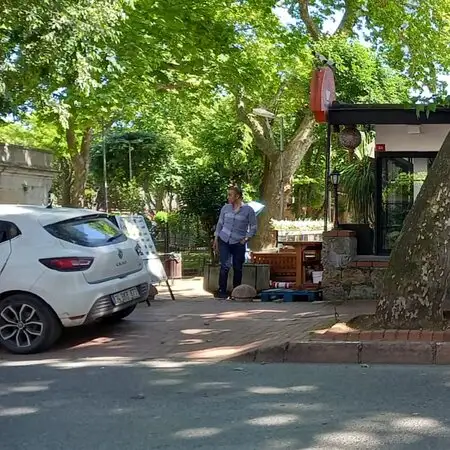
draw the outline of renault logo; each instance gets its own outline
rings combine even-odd
[[[123,252],[120,248],[118,251],[118,255],[119,259],[122,259],[123,257]]]

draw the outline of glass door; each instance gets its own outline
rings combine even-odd
[[[382,169],[381,200],[381,238],[384,251],[390,251],[399,235],[402,228],[403,222],[412,206],[414,198],[414,187],[411,176],[413,173],[414,167],[409,158],[383,159]]]
[[[404,220],[412,207],[437,153],[428,154],[406,153],[390,153],[377,154],[377,198],[376,202],[377,220],[377,254],[389,254],[398,238],[402,229]]]

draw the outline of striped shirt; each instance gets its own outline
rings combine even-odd
[[[237,243],[245,238],[251,239],[256,234],[257,228],[256,216],[254,210],[249,206],[245,204],[242,205],[236,213],[234,210],[232,204],[225,204],[221,210],[219,219],[216,227],[215,236],[218,237],[226,243],[233,244]]]

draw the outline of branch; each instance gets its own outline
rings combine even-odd
[[[241,121],[249,127],[251,131],[257,147],[270,159],[276,156],[279,152],[273,138],[270,125],[265,119],[259,120],[247,114],[242,93],[237,95],[235,95],[236,101],[236,107],[239,120]]]
[[[169,92],[172,91],[177,91],[188,88],[192,87],[196,87],[194,85],[187,82],[181,81],[176,81],[178,82],[168,83],[162,83],[156,84],[156,90],[159,91]]]
[[[308,110],[298,127],[294,135],[287,145],[284,154],[285,154],[283,162],[283,173],[287,176],[294,173],[300,165],[300,163],[314,141],[314,129],[316,124],[311,112]]]
[[[321,35],[321,31],[314,22],[309,12],[309,0],[297,0],[300,8],[300,16],[306,27],[306,28],[312,39],[316,41],[320,39]]]
[[[72,153],[76,154],[78,150],[78,145],[77,138],[73,122],[73,120],[70,120],[69,126],[65,131],[67,147],[68,147],[69,153]]]
[[[343,16],[336,30],[335,35],[350,35],[360,15],[360,8],[355,8],[355,4],[351,4],[353,0],[345,0],[345,7]]]
[[[274,98],[271,102],[272,110],[276,112],[278,108],[278,105],[280,101],[286,87],[287,83],[286,81],[282,81]]]

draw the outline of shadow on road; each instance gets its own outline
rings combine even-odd
[[[0,363],[0,427],[2,431],[2,448],[13,450],[30,447],[42,449],[187,449],[390,449],[447,449],[450,430],[447,402],[450,391],[450,373],[448,369],[432,367],[375,367],[311,365],[269,365],[203,364],[162,360],[136,361],[129,359],[87,358],[74,361],[61,359],[26,361],[7,361]]]

